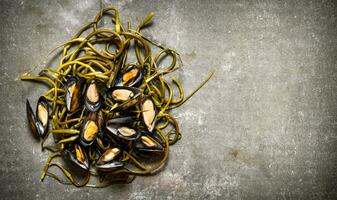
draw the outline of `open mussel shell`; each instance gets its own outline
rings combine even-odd
[[[141,98],[142,94],[141,90],[137,88],[132,87],[116,86],[111,88],[110,88],[107,93],[108,93],[108,98],[111,98],[114,102],[118,103],[118,106],[114,109],[119,110],[125,110],[138,103],[140,98]]]
[[[141,93],[139,89],[138,88],[130,87],[118,86],[114,86],[116,87],[112,87],[108,92],[109,97],[113,99],[114,101],[119,102],[127,102],[133,99],[135,99],[141,95]]]
[[[154,138],[150,136],[145,134],[146,135],[142,135],[134,144],[135,149],[142,152],[162,152],[164,149],[161,143]]]
[[[106,126],[107,130],[116,136],[125,140],[129,140],[130,141],[138,139],[140,136],[140,132],[132,128],[129,128],[129,127],[117,124],[107,124]]]
[[[98,126],[96,113],[89,113],[89,114],[86,120],[82,126],[80,139],[80,143],[84,146],[90,146],[95,140],[99,132],[99,126]]]
[[[66,93],[65,98],[67,110],[71,112],[75,112],[80,106],[82,102],[81,103],[81,99],[83,91],[84,81],[76,77],[71,77],[67,80],[66,85]]]
[[[28,100],[27,98],[26,103],[26,107],[28,122],[29,127],[30,127],[33,134],[35,138],[40,138],[41,136],[38,130],[37,125],[37,120]]]
[[[95,81],[92,81],[87,88],[85,94],[85,105],[88,110],[92,112],[94,112],[98,110],[100,108],[101,104],[101,99],[100,94],[99,92],[96,84]]]
[[[49,112],[47,100],[44,96],[41,96],[38,101],[36,109],[36,115],[37,123],[36,123],[38,131],[42,138],[43,137],[44,137],[46,133],[48,128],[49,116]]]
[[[157,115],[156,107],[151,99],[152,98],[147,98],[145,99],[144,99],[141,105],[142,114],[143,120],[148,130],[148,132],[149,130],[151,133],[155,126]]]
[[[119,156],[120,158],[121,153],[121,149],[114,147],[116,148],[110,148],[105,151],[100,157],[97,162],[96,165],[97,170],[102,171],[111,171],[124,166],[124,162],[118,161]]]
[[[65,157],[67,158],[74,164],[82,169],[87,171],[89,168],[89,163],[88,158],[84,150],[80,145],[76,144],[75,144],[74,148],[74,152],[70,151],[69,149],[65,149],[63,153],[64,153]]]
[[[122,74],[118,80],[117,86],[125,86],[132,87],[136,86],[140,84],[142,79],[144,75],[144,70],[136,67],[135,66],[131,66]]]

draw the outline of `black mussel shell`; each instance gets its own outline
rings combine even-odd
[[[143,134],[134,144],[135,149],[141,152],[163,152],[164,148],[163,147],[160,143],[160,142],[155,139],[149,135]]]
[[[132,128],[126,127],[128,126],[124,126],[117,124],[107,124],[106,127],[107,130],[116,136],[125,140],[129,140],[130,141],[138,139],[140,136],[141,135],[140,132]]]
[[[123,86],[132,87],[136,86],[140,84],[142,79],[143,79],[144,74],[144,70],[136,67],[135,66],[131,66],[120,76],[116,85],[119,86]]]
[[[127,116],[125,117],[120,117],[111,119],[107,121],[107,124],[127,124],[133,122],[134,122],[138,119],[137,118],[136,116]]]
[[[124,166],[124,162],[119,161],[117,160],[120,154],[121,154],[121,150],[120,149],[115,147],[116,148],[110,148],[105,151],[98,160],[96,164],[96,166],[97,170],[102,171],[106,171],[106,172],[115,170],[116,169]]]
[[[120,161],[115,161],[113,162],[101,164],[96,164],[96,166],[97,170],[101,171],[105,172],[103,171],[107,172],[112,171],[119,168],[124,167],[125,163]]]
[[[94,112],[98,110],[100,108],[101,104],[101,99],[99,91],[95,82],[96,81],[92,81],[87,88],[85,94],[85,105],[88,110],[92,112]]]
[[[145,98],[142,102],[141,107],[143,120],[148,130],[148,132],[149,130],[151,133],[155,126],[157,115],[157,110],[154,103],[151,99],[152,98]]]
[[[33,112],[29,102],[27,98],[26,103],[26,108],[28,121],[29,127],[30,127],[33,134],[35,138],[39,138],[42,136],[39,133],[37,126],[37,120]]]
[[[99,128],[97,122],[97,118],[96,113],[89,113],[87,118],[85,122],[83,123],[81,131],[80,142],[83,146],[90,146],[95,140],[99,132]]]
[[[83,80],[76,77],[71,77],[67,80],[66,87],[66,93],[65,97],[67,110],[71,112],[75,112],[80,106],[82,102],[81,101],[82,94],[83,92],[84,82]]]
[[[85,152],[80,146],[76,144],[75,147],[75,152],[71,152],[69,149],[65,149],[63,152],[66,158],[67,158],[74,164],[82,169],[86,171],[89,169],[89,163],[88,158]]]
[[[40,137],[44,137],[48,129],[49,117],[49,107],[47,101],[47,99],[43,96],[41,96],[38,101],[36,109],[36,114],[37,124],[36,124],[40,135],[42,136]]]

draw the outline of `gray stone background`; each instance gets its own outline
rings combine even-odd
[[[69,39],[83,25],[91,21],[99,8],[99,0],[0,0],[0,91],[1,160],[0,165],[0,199],[188,199],[337,199],[337,193],[337,132],[337,67],[336,61],[337,47],[337,1],[332,0],[320,1],[291,0],[283,1],[270,0],[182,1],[131,0],[114,2],[120,10],[122,21],[139,22],[150,10],[157,13],[154,24],[144,33],[181,53],[185,66],[176,74],[182,81],[187,93],[191,92],[213,69],[217,70],[216,75],[202,90],[185,105],[173,113],[180,121],[183,138],[171,148],[168,166],[156,176],[139,177],[130,185],[116,185],[103,189],[78,188],[62,185],[49,178],[41,183],[39,177],[48,155],[40,150],[40,146],[31,136],[26,123],[25,99],[29,98],[33,103],[46,88],[37,84],[19,81],[16,77],[33,66],[45,66],[47,54],[51,49]]]

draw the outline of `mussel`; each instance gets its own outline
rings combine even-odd
[[[99,126],[98,126],[96,113],[89,113],[86,120],[83,125],[81,131],[80,141],[83,146],[90,146],[95,140],[98,134],[99,130]]]
[[[65,156],[73,163],[77,166],[84,170],[88,170],[89,168],[89,163],[88,158],[85,152],[80,145],[76,144],[74,146],[74,152],[70,151],[69,149],[65,149],[64,152]]]
[[[40,138],[40,136],[39,132],[37,128],[37,122],[34,112],[33,112],[29,102],[27,98],[26,103],[26,107],[28,122],[32,132],[36,138]]]
[[[82,96],[84,83],[82,82],[84,81],[79,78],[75,77],[71,77],[67,80],[66,85],[66,93],[65,97],[66,105],[68,111],[73,112],[77,110],[80,106],[82,102],[81,103],[81,98]]]
[[[140,134],[138,131],[132,128],[126,127],[127,126],[123,126],[111,124],[109,126],[108,124],[106,128],[112,133],[118,137],[127,140],[135,140],[139,138]]]
[[[124,162],[120,161],[118,161],[118,158],[121,153],[121,151],[119,148],[115,147],[116,148],[110,148],[105,151],[98,160],[96,164],[96,166],[97,170],[102,171],[111,171],[124,166]]]
[[[92,112],[94,112],[98,110],[100,108],[101,104],[101,98],[96,85],[95,81],[92,81],[89,85],[86,91],[85,96],[85,105],[88,110]]]
[[[162,152],[164,149],[162,145],[157,140],[153,138],[148,135],[142,135],[135,143],[135,149],[142,152]]]
[[[136,86],[140,83],[142,79],[144,74],[144,70],[141,69],[136,67],[137,66],[130,66],[121,76],[119,79],[117,84],[115,85],[121,86],[125,86],[132,87]]]
[[[47,131],[48,127],[48,122],[49,112],[48,105],[47,101],[45,97],[41,96],[38,100],[37,107],[36,105],[36,110],[35,115],[33,111],[27,98],[26,102],[26,106],[27,114],[29,125],[30,126],[33,133],[36,138],[44,137]]]
[[[151,133],[154,128],[156,119],[156,111],[155,106],[151,98],[146,98],[142,103],[141,107],[142,111],[143,120],[147,128]]]
[[[141,94],[138,88],[129,87],[119,86],[115,86],[109,90],[109,97],[111,97],[114,101],[119,102],[124,102],[129,101],[136,98]]]
[[[114,87],[109,89],[108,93],[108,97],[112,99],[116,102],[119,103],[118,108],[122,110],[126,109],[138,103],[139,99],[140,98],[142,93],[141,93],[140,89],[131,87],[117,86]]]
[[[48,128],[48,123],[49,121],[48,116],[49,118],[49,113],[48,104],[46,98],[43,96],[41,96],[38,101],[36,111],[36,117],[38,124],[37,122],[37,127],[41,136],[44,137]]]

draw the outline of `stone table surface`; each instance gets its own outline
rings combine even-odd
[[[99,9],[99,0],[0,0],[0,95],[0,142],[1,146],[0,155],[0,199],[190,199],[336,199],[337,195],[337,38],[337,1],[331,0],[320,1],[292,0],[279,1],[269,0],[196,0],[182,1],[130,0],[113,2],[120,11],[122,21],[138,22],[152,10],[156,13],[153,25],[143,33],[180,52],[185,66],[176,73],[189,94],[215,68],[216,73],[212,80],[186,104],[172,113],[179,119],[183,136],[178,143],[171,147],[169,161],[164,170],[153,176],[139,177],[130,185],[115,185],[103,189],[79,188],[59,184],[49,177],[43,182],[39,181],[40,174],[48,156],[48,152],[41,152],[39,143],[30,136],[25,113],[25,99],[29,98],[33,103],[46,88],[37,84],[19,81],[16,77],[34,66],[45,66],[47,53],[56,46],[70,39],[81,26],[91,21]],[[106,5],[112,1],[103,1]]]

